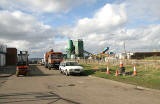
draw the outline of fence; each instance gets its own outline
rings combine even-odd
[[[102,60],[87,59],[66,59],[69,61],[75,61],[79,63],[80,64],[96,64],[105,65],[109,64],[114,65],[119,65],[120,61],[122,61],[124,65],[135,65],[133,64],[140,65],[146,65],[153,66],[160,65],[160,60],[135,60],[131,59],[133,60],[129,59],[126,59],[122,60],[116,59]]]

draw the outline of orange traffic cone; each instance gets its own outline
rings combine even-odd
[[[110,74],[109,68],[107,64],[107,72],[105,73]]]
[[[134,70],[133,75],[137,76],[135,75],[137,75],[136,69],[136,65],[134,65]]]
[[[98,70],[99,68],[98,67],[94,67],[94,70]]]
[[[123,66],[122,60],[120,60],[120,68],[124,67]]]
[[[116,70],[116,72],[115,76],[118,76],[119,74],[118,70]]]

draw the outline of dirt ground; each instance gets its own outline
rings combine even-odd
[[[46,69],[42,66],[38,65],[31,65],[30,68],[31,69],[30,76],[25,77],[23,76],[17,77],[14,75],[6,77],[0,77],[0,104],[160,104],[160,91],[153,91],[138,89],[134,86],[121,83],[109,80],[87,76],[67,76],[63,75],[57,70],[50,70]]]

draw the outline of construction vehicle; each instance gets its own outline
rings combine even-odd
[[[16,76],[18,77],[20,75],[24,75],[25,76],[29,75],[29,69],[28,56],[29,56],[27,51],[20,51],[20,54],[18,54],[18,60],[16,70]]]
[[[54,51],[52,48],[50,51],[45,53],[44,56],[44,60],[45,68],[48,68],[50,71],[52,67],[53,68],[58,69],[60,64],[60,62],[64,61],[63,60],[63,56],[62,52],[54,52]]]

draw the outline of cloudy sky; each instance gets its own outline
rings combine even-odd
[[[30,57],[42,57],[45,52],[51,48],[52,48],[56,51],[60,51],[65,52],[65,48],[67,47],[67,40],[70,39],[76,40],[79,39],[84,39],[84,49],[92,53],[96,53],[109,45],[111,51],[116,52],[123,52],[123,43],[125,42],[127,52],[140,51],[152,51],[155,49],[160,50],[160,5],[160,0],[0,0],[0,43],[6,44],[9,47],[15,47],[19,50],[28,50],[30,54]]]

